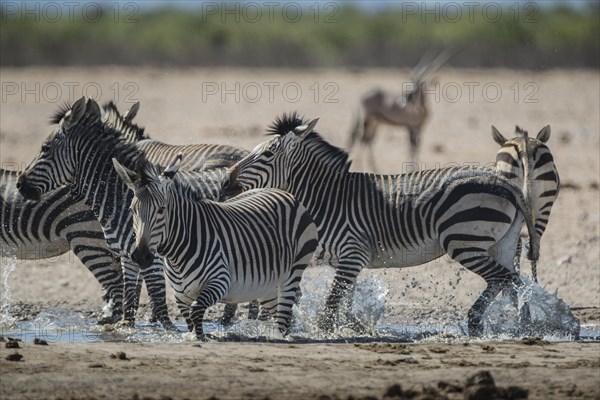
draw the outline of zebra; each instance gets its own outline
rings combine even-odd
[[[35,200],[45,193],[63,185],[70,184],[70,194],[76,199],[85,203],[92,211],[104,229],[105,237],[110,246],[122,257],[124,276],[124,319],[128,324],[133,324],[139,300],[139,291],[138,276],[141,274],[147,286],[152,302],[153,315],[168,329],[177,329],[168,316],[165,295],[165,285],[162,261],[157,258],[151,268],[141,269],[128,257],[134,244],[134,234],[128,207],[130,196],[126,188],[114,171],[110,159],[116,155],[137,149],[136,142],[131,141],[132,133],[125,133],[103,122],[100,109],[95,101],[81,98],[62,114],[56,116],[55,122],[59,122],[58,129],[45,140],[41,151],[18,178],[19,190],[24,197]],[[191,154],[197,164],[202,165],[199,154],[207,158],[211,158],[211,152],[203,152],[207,146],[197,145],[195,154],[190,147],[182,146],[183,150]],[[157,148],[160,144],[144,138],[143,131],[138,131],[134,136],[141,140],[137,143],[140,149]],[[211,196],[218,196],[220,183],[215,175],[219,172],[211,172],[210,176],[215,180]],[[225,146],[208,145],[212,150],[224,151]],[[128,122],[125,128],[133,130],[138,127]],[[173,146],[165,145],[169,150]],[[120,119],[124,124],[125,118]]]
[[[350,164],[347,152],[330,144],[313,130],[319,118],[306,122],[295,113],[277,118],[269,130],[274,137],[260,144],[247,156],[229,169],[229,180],[225,181],[222,189],[231,195],[254,188],[265,187],[282,188],[294,195],[310,212],[318,228],[319,240],[318,257],[336,268],[334,283],[326,301],[326,309],[320,319],[320,327],[328,330],[332,328],[341,297],[354,287],[357,276],[364,267],[406,267],[422,264],[446,255],[486,280],[487,286],[468,312],[468,334],[478,336],[483,333],[482,315],[496,295],[505,288],[516,301],[516,289],[522,282],[513,264],[519,233],[524,220],[530,233],[529,259],[538,259],[539,241],[531,216],[520,189],[495,172],[469,166],[414,172],[401,175],[382,175],[349,172]],[[529,317],[527,307],[523,307],[522,322],[526,323]]]
[[[131,207],[136,235],[136,248],[131,257],[143,268],[150,265],[155,251],[166,259],[166,274],[174,290],[177,304],[186,321],[189,331],[195,331],[198,339],[204,339],[203,320],[206,309],[220,301],[237,303],[257,299],[276,322],[281,333],[285,336],[290,328],[293,305],[297,296],[303,271],[310,262],[317,245],[316,227],[308,211],[289,193],[276,189],[261,189],[251,190],[225,202],[208,201],[186,186],[173,180],[178,171],[182,156],[178,156],[172,165],[161,171],[144,162],[143,158],[135,154],[122,160],[133,166],[134,171],[125,167],[113,157],[114,168],[134,194]]]
[[[185,161],[181,166],[182,170],[203,171],[211,170],[216,171],[220,168],[229,167],[248,153],[245,149],[236,147],[212,144],[196,145],[171,145],[152,139],[145,133],[144,129],[131,122],[137,114],[140,106],[138,101],[122,116],[114,103],[110,101],[102,107],[104,122],[133,140],[137,142],[137,146],[145,152],[147,158],[156,164],[166,166],[177,154],[182,153],[187,156]],[[192,177],[187,184],[193,186],[195,190],[207,196],[213,196],[212,191],[204,192],[207,186],[214,187],[220,186],[221,173],[208,173],[203,176],[203,183]],[[220,321],[224,325],[231,324],[237,309],[237,305],[233,303],[227,303]],[[255,320],[258,316],[258,302],[251,302],[247,318]]]
[[[526,201],[530,208],[534,220],[537,234],[540,239],[544,233],[548,223],[552,207],[558,196],[560,185],[560,180],[553,156],[546,144],[550,137],[551,129],[549,124],[540,130],[535,138],[529,137],[528,132],[516,126],[516,136],[511,139],[506,139],[492,124],[492,136],[495,142],[501,146],[496,156],[495,171],[522,188]],[[537,274],[537,261],[532,259],[532,275],[534,282],[538,283]]]
[[[36,203],[27,201],[17,190],[18,171],[0,169],[0,213],[2,224],[0,242],[3,256],[13,256],[22,260],[36,260],[60,256],[71,250],[94,276],[103,289],[103,299],[111,311],[111,315],[98,319],[98,324],[115,323],[121,319],[123,311],[123,283],[119,256],[111,250],[105,240],[102,228],[92,211],[81,202],[72,201],[69,187],[62,187],[45,195]],[[110,103],[103,107],[102,112],[115,124],[121,123],[121,119],[131,121],[135,116],[139,108],[139,103],[135,103],[122,117],[114,105]],[[63,114],[65,106],[58,111]]]
[[[69,187],[62,187],[41,197],[39,202],[28,202],[21,196],[16,187],[18,175],[18,171],[0,170],[0,216],[2,220],[0,235],[0,245],[2,249],[2,256],[14,256],[18,259],[27,260],[36,260],[44,258],[57,257],[71,250],[94,276],[103,289],[103,299],[111,310],[111,315],[99,319],[98,324],[114,323],[121,319],[123,310],[123,283],[118,257],[108,246],[105,240],[103,231],[94,214],[81,202],[71,200]]]
[[[360,141],[363,146],[367,148],[370,163],[372,168],[376,168],[373,152],[373,142],[375,138],[377,127],[380,123],[407,128],[409,133],[410,141],[410,158],[415,161],[419,146],[421,131],[429,116],[429,108],[426,97],[425,86],[427,79],[438,70],[453,57],[452,51],[446,50],[432,58],[430,53],[423,57],[411,72],[410,79],[411,83],[407,89],[400,94],[381,89],[374,89],[366,93],[361,99],[361,107],[350,134],[348,148],[350,152],[355,144]]]

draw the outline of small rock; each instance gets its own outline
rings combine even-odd
[[[46,340],[38,338],[35,338],[33,342],[36,345],[40,345],[47,346],[48,344],[48,342]]]
[[[23,358],[23,356],[17,352],[10,354],[4,358],[7,360],[10,361],[21,361]]]
[[[496,348],[490,345],[484,345],[483,347],[482,345],[482,350],[489,353],[493,353],[496,352]]]
[[[14,340],[9,340],[9,341],[5,343],[5,347],[8,348],[20,348],[20,346],[18,342]]]
[[[447,348],[439,347],[435,347],[428,350],[433,353],[442,354],[447,353],[449,349]]]
[[[124,360],[128,360],[126,353],[121,351],[110,355],[111,358],[115,359]]]
[[[490,372],[486,370],[482,370],[471,376],[467,380],[465,387],[478,386],[495,386],[494,380]]]
[[[439,381],[437,387],[438,385],[438,389],[446,393],[459,393],[463,391],[463,387],[458,384],[443,381]]]
[[[90,368],[103,368],[104,366],[103,364],[99,363],[92,363],[87,366]]]
[[[465,389],[465,400],[486,400],[504,398],[501,396],[501,392],[503,392],[494,386],[489,386],[480,385],[476,386],[472,386]]]
[[[526,389],[522,388],[518,386],[509,386],[506,390],[508,397],[509,398],[513,400],[522,399],[527,399],[528,397],[529,391]]]
[[[384,395],[384,398],[389,398],[400,397],[400,399],[403,395],[403,391],[402,388],[400,384],[394,384],[389,387]]]
[[[526,337],[521,340],[522,345],[523,344],[528,345],[542,345],[549,344],[549,342],[541,339],[540,337]]]

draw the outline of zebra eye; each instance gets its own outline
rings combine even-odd
[[[164,212],[165,208],[166,207],[161,207],[157,210],[157,214],[162,214]]]
[[[267,157],[273,157],[274,155],[275,154],[271,151],[269,150],[265,150],[267,151],[264,151],[263,155]]]
[[[43,151],[41,152],[46,152],[50,151],[50,146],[46,144],[43,144],[41,150]]]

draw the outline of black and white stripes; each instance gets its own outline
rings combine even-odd
[[[536,138],[529,137],[527,132],[516,126],[516,136],[508,140],[492,125],[492,135],[494,139],[501,147],[497,154],[495,171],[519,187],[521,187],[535,223],[536,234],[541,238],[547,226],[552,208],[558,196],[560,184],[560,180],[553,156],[546,144],[550,136],[550,125],[541,129]],[[532,277],[537,283],[537,265],[535,260],[532,260]]]
[[[60,256],[71,249],[75,254],[99,282],[104,292],[103,297],[112,308],[112,316],[100,319],[98,323],[109,323],[116,322],[122,317],[123,285],[120,266],[116,254],[107,246],[102,229],[95,216],[84,203],[71,200],[69,187],[62,187],[41,197],[40,202],[29,202],[19,193],[16,187],[18,175],[15,171],[0,170],[0,243],[2,255],[31,260]]]
[[[329,325],[338,307],[341,296],[354,285],[358,273],[365,267],[406,267],[421,264],[446,254],[485,279],[489,285],[469,312],[469,332],[476,335],[482,332],[481,316],[493,298],[500,290],[510,288],[512,283],[522,284],[513,264],[522,223],[526,221],[531,237],[530,258],[537,259],[539,244],[531,216],[520,189],[493,172],[471,167],[450,168],[390,176],[349,172],[349,161],[345,152],[329,144],[313,130],[317,120],[306,123],[294,114],[277,120],[272,129],[274,137],[258,146],[247,156],[230,169],[230,180],[226,185],[229,192],[262,187],[285,188],[302,202],[313,216],[319,232],[319,255],[327,262],[337,267],[332,291],[327,300],[328,314],[324,317],[323,326]]]
[[[102,120],[99,106],[92,100],[79,99],[69,110],[65,111],[57,130],[49,136],[42,146],[42,150],[19,178],[21,192],[25,197],[35,199],[53,189],[69,184],[71,195],[78,201],[82,201],[93,213],[104,229],[105,238],[113,250],[122,256],[125,282],[124,297],[125,318],[132,324],[139,299],[139,275],[144,278],[152,301],[153,313],[165,326],[173,327],[167,313],[165,297],[165,285],[162,262],[158,259],[154,260],[152,267],[141,270],[131,260],[128,256],[132,251],[134,243],[134,233],[128,208],[131,198],[125,186],[113,170],[111,158],[115,157],[127,159],[140,160],[144,158],[142,149],[137,147],[134,138],[140,139],[143,135],[125,134],[111,126],[109,121],[115,121],[105,115],[105,121]],[[195,163],[202,157],[210,157],[212,153],[200,145],[187,149]],[[206,192],[218,196],[220,183],[213,178],[213,188]],[[227,146],[216,147],[210,145],[211,149],[225,152]],[[194,149],[202,156],[194,156]],[[122,120],[125,125],[131,122]],[[232,148],[236,154],[239,149]]]
[[[297,295],[302,274],[317,247],[316,227],[306,209],[290,194],[276,189],[253,190],[222,203],[204,199],[183,184],[172,181],[181,161],[180,157],[159,176],[154,168],[141,167],[137,172],[128,170],[115,160],[115,168],[135,193],[131,206],[137,238],[133,258],[142,265],[152,260],[152,252],[157,252],[166,259],[166,273],[175,293],[176,300],[190,330],[194,329],[199,338],[203,337],[202,322],[206,309],[220,301],[234,303],[257,299],[276,321],[281,332],[286,334],[290,326],[293,304]]]

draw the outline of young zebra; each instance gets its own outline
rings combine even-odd
[[[122,317],[123,297],[123,281],[117,255],[107,245],[102,229],[95,216],[84,203],[72,201],[68,187],[63,187],[42,196],[39,202],[27,202],[16,188],[18,173],[14,171],[0,170],[0,210],[1,226],[0,235],[1,257],[14,256],[18,259],[27,260],[35,260],[59,256],[71,250],[99,282],[103,290],[103,300],[111,307],[111,315],[98,320],[98,324],[115,323]]]
[[[332,290],[326,301],[326,311],[320,323],[324,329],[330,328],[342,296],[354,286],[358,273],[365,267],[406,267],[422,264],[447,254],[465,267],[481,276],[487,283],[487,287],[470,309],[468,315],[469,335],[481,335],[483,331],[482,315],[494,297],[503,289],[508,289],[516,299],[514,285],[522,285],[521,280],[513,265],[520,230],[525,219],[530,233],[530,259],[537,259],[539,242],[530,214],[520,189],[492,171],[467,167],[432,170],[399,175],[380,175],[349,172],[350,163],[346,152],[331,145],[313,130],[317,120],[306,123],[294,113],[277,119],[271,130],[275,137],[260,144],[246,157],[230,168],[230,179],[223,188],[231,194],[258,187],[285,188],[306,206],[317,224],[319,235],[319,248],[317,254],[336,269]]]
[[[492,137],[501,147],[497,154],[495,170],[517,186],[521,187],[535,223],[535,229],[540,240],[547,226],[552,207],[558,197],[560,181],[557,169],[551,152],[546,144],[550,136],[551,129],[549,124],[541,129],[536,138],[529,137],[527,132],[516,126],[516,136],[511,139],[507,139],[492,125]],[[537,261],[532,259],[532,279],[537,282]],[[519,254],[520,252],[520,242],[519,240]]]
[[[131,140],[130,130],[138,132],[134,135],[138,140],[146,138],[142,131],[136,131],[137,126],[130,124],[120,131],[102,121],[100,109],[95,101],[82,98],[60,116],[58,129],[46,139],[39,154],[19,177],[19,190],[24,197],[37,200],[41,195],[69,183],[71,195],[76,201],[82,201],[93,213],[104,229],[105,238],[111,247],[122,257],[124,276],[124,319],[133,324],[138,304],[140,287],[138,278],[141,274],[148,288],[148,292],[152,300],[153,315],[167,328],[176,329],[168,317],[165,294],[165,285],[162,260],[156,258],[151,268],[141,269],[128,257],[134,245],[134,234],[128,205],[132,196],[113,169],[111,159],[148,148],[157,148],[159,143],[146,140],[136,142]],[[218,150],[223,153],[224,146],[207,145],[214,151],[206,152],[206,146],[198,145],[194,148],[181,146],[194,161],[188,165],[202,165],[200,159],[207,159]],[[212,188],[196,185],[199,190],[207,191],[204,195],[219,196],[220,179],[217,175],[225,175],[222,170],[210,172],[214,183]],[[182,176],[191,182],[195,180],[194,173],[186,171]],[[164,145],[169,150],[174,146]],[[105,115],[106,122],[112,120]]]
[[[136,235],[136,248],[132,256],[142,267],[150,265],[155,251],[166,259],[166,273],[175,292],[176,300],[190,331],[194,330],[199,340],[204,338],[202,323],[206,309],[220,301],[236,303],[257,299],[276,321],[282,334],[286,335],[291,324],[292,307],[299,289],[301,277],[317,246],[316,228],[309,213],[291,194],[275,189],[252,190],[225,202],[217,202],[204,199],[188,187],[172,180],[180,168],[181,154],[173,164],[160,173],[157,168],[137,161],[136,171],[128,169],[113,158],[115,169],[135,194],[131,204]]]

